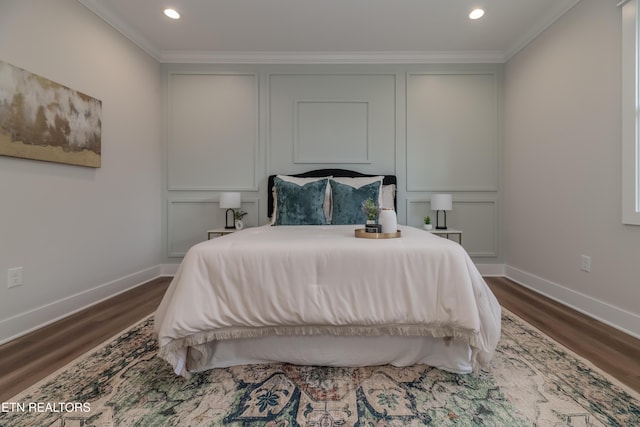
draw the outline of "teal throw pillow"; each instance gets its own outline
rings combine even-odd
[[[306,184],[302,186],[289,182],[285,181],[277,177],[273,180],[276,191],[276,220],[274,225],[319,225],[328,223],[327,222],[323,208],[328,178]]]
[[[381,182],[376,182],[365,185],[359,188],[355,188],[332,180],[330,182],[332,193],[332,202],[333,206],[331,223],[336,225],[347,224],[364,224],[367,220],[367,216],[362,210],[362,205],[364,201],[370,198],[377,202],[379,198],[379,194],[381,187]]]

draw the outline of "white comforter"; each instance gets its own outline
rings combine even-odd
[[[402,237],[382,240],[354,238],[354,225],[342,226],[266,226],[248,229],[198,244],[189,250],[155,315],[155,328],[160,346],[159,355],[170,363],[178,374],[186,376],[198,369],[207,351],[203,344],[215,340],[282,335],[384,335],[449,337],[465,341],[471,346],[474,370],[490,362],[500,334],[500,306],[463,248],[456,243],[415,228],[400,226]]]

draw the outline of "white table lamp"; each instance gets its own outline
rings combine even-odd
[[[447,229],[446,218],[446,210],[452,210],[452,194],[433,194],[431,197],[431,209],[436,211],[436,229]],[[439,215],[439,211],[444,211],[444,225],[440,226],[438,221]]]
[[[237,192],[224,192],[220,194],[219,203],[219,207],[223,209],[227,209],[225,216],[226,216],[226,224],[225,229],[235,229],[235,213],[234,209],[241,207],[241,193]],[[228,215],[231,210],[232,215],[231,220],[230,224]]]

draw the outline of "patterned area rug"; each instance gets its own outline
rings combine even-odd
[[[622,386],[506,310],[503,314],[503,334],[490,368],[480,374],[458,375],[419,365],[407,368],[390,367],[342,368],[314,367],[273,364],[216,369],[195,375],[188,381],[173,374],[168,364],[156,357],[157,347],[152,335],[152,318],[145,320],[7,402],[2,402],[0,426],[93,426],[100,427],[141,426],[263,426],[267,427],[400,426],[640,426],[640,396]]]

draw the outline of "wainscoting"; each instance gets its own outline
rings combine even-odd
[[[207,229],[218,228],[224,224],[223,212],[216,207],[220,192],[242,191],[243,209],[249,213],[244,223],[249,226],[267,223],[267,177],[271,174],[293,174],[315,169],[332,168],[350,169],[369,174],[395,174],[398,179],[398,219],[400,224],[421,226],[426,215],[436,218],[429,204],[432,193],[453,193],[454,209],[447,214],[447,225],[464,231],[465,246],[473,258],[486,262],[501,262],[500,219],[502,210],[500,173],[502,64],[325,65],[207,64],[163,64],[163,74],[168,116],[163,221],[166,263],[183,257],[187,248],[203,240]]]

